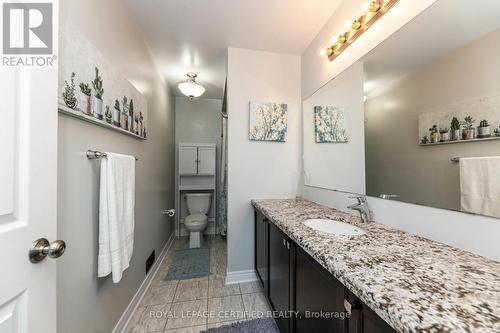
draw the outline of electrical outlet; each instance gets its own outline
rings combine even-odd
[[[155,261],[155,251],[154,249],[146,261],[145,266],[146,264],[146,276],[153,265]]]

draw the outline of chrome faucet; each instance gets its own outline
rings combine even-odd
[[[357,204],[350,205],[346,208],[357,211],[360,213],[360,218],[361,216],[362,223],[369,223],[372,219],[372,213],[368,205],[368,203],[366,197],[361,195],[359,196],[353,196],[349,198],[353,199],[357,199]]]

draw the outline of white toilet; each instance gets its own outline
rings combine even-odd
[[[201,245],[202,234],[208,224],[208,219],[207,215],[210,210],[212,193],[186,193],[185,196],[186,204],[189,215],[185,219],[184,224],[186,228],[190,233],[190,248],[199,248]]]

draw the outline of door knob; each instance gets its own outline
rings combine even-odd
[[[29,258],[32,263],[38,263],[45,259],[46,255],[54,259],[62,256],[66,249],[66,245],[64,241],[60,240],[53,241],[51,245],[48,240],[44,238],[40,238],[35,241],[32,245],[29,251]]]

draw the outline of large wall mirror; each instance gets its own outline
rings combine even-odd
[[[500,217],[500,1],[438,0],[438,1],[341,74],[303,101],[304,147],[304,168],[306,185],[372,196],[393,195],[393,200],[490,216]]]

